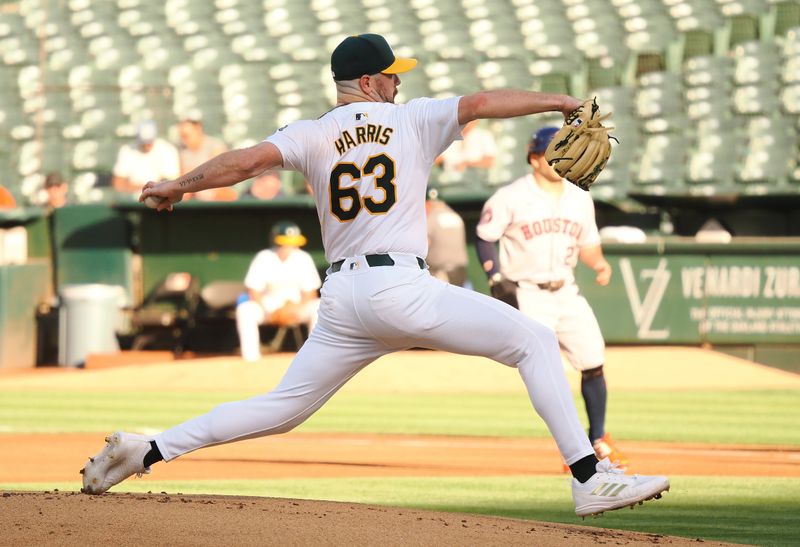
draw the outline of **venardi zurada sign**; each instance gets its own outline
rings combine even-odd
[[[708,266],[698,267],[682,268],[681,273],[683,294],[685,298],[702,298],[707,296],[747,298],[775,298],[800,297],[800,267],[750,266]]]
[[[655,256],[636,255],[608,258],[616,270],[610,287],[595,287],[590,278],[580,278],[582,290],[594,308],[607,342],[661,341],[667,343],[697,343],[705,341],[724,343],[779,342],[797,343],[800,339],[800,259],[792,256],[723,255],[684,254]],[[625,309],[618,306],[624,298],[627,302]]]

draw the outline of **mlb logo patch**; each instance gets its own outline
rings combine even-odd
[[[366,113],[356,113],[355,115],[355,119],[356,121],[360,121],[364,120],[368,118],[368,114]]]

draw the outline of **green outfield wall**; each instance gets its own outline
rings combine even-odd
[[[800,238],[735,238],[731,244],[698,244],[689,238],[655,238],[641,244],[604,244],[604,250],[615,274],[607,287],[595,285],[593,272],[579,266],[577,276],[581,290],[594,308],[608,344],[710,344],[736,346],[761,344],[800,346]],[[30,259],[38,263],[36,277],[36,295],[57,293],[66,284],[103,283],[123,286],[134,305],[170,272],[187,271],[196,276],[203,285],[215,280],[242,280],[253,255],[268,245],[270,227],[279,220],[290,219],[298,223],[310,241],[307,247],[322,274],[326,267],[316,211],[309,195],[279,201],[221,203],[191,202],[177,206],[173,213],[158,213],[134,202],[69,206],[52,213],[29,211],[0,218],[7,225],[25,225],[28,231]],[[451,202],[467,224],[468,238],[473,234],[483,201],[473,199]],[[487,292],[486,283],[471,242],[468,275],[476,291]],[[8,292],[0,300],[6,330],[19,310],[10,308]],[[4,272],[17,279],[19,272]]]

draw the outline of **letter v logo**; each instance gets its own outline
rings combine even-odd
[[[638,328],[637,335],[640,339],[656,340],[669,338],[669,329],[651,330],[652,323],[662,301],[672,273],[667,269],[667,262],[665,258],[660,259],[657,267],[653,269],[642,269],[639,277],[644,280],[652,279],[643,300],[640,296],[637,281],[630,260],[623,257],[620,261],[620,267],[626,292],[631,308],[634,320]]]

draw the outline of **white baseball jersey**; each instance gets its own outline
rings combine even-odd
[[[308,253],[300,249],[294,249],[285,261],[281,260],[275,251],[268,249],[259,252],[254,258],[250,265],[244,281],[246,288],[265,293],[261,300],[261,304],[266,312],[273,312],[281,308],[288,302],[299,303],[303,293],[318,290],[321,285],[320,277],[312,258]]]
[[[589,194],[571,184],[564,184],[564,190],[557,201],[538,186],[533,176],[529,173],[497,191],[485,204],[477,230],[477,235],[487,241],[494,242],[499,240],[501,273],[508,279],[518,282],[521,286],[552,281],[563,281],[567,284],[574,283],[574,269],[577,263],[580,248],[599,245],[600,239],[595,220],[593,200]]]
[[[316,200],[326,258],[330,262],[358,255],[377,254],[395,251],[423,257],[427,255],[426,217],[424,199],[429,173],[434,160],[455,139],[460,137],[460,127],[457,120],[458,97],[444,99],[416,99],[402,105],[387,103],[359,102],[337,107],[315,120],[298,121],[279,130],[267,139],[279,148],[285,167],[302,172],[312,187]]]

